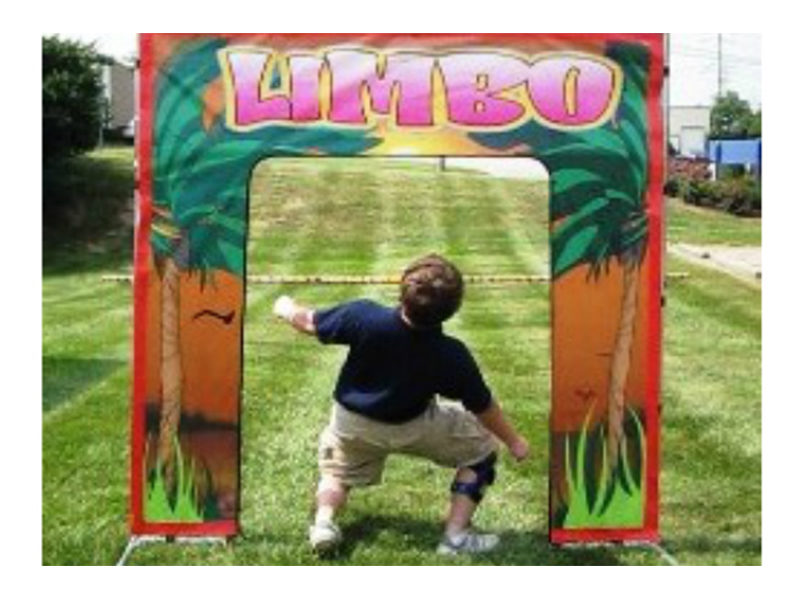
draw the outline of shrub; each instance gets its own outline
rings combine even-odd
[[[115,234],[126,236],[130,233],[132,200],[134,193],[133,154],[131,149],[106,147],[103,151],[47,162],[42,166],[42,215],[43,235],[46,245],[90,240]]]
[[[689,203],[701,206],[715,206],[717,198],[717,188],[712,181],[691,181],[684,199]]]
[[[760,184],[753,176],[728,179],[720,182],[721,194],[721,208],[734,214],[745,216],[753,216],[760,215],[761,209],[761,193]]]
[[[669,163],[669,174],[664,186],[665,195],[681,198],[689,204],[721,210],[741,216],[761,216],[761,196],[760,181],[751,175],[731,169],[721,170],[719,179],[715,181],[710,180],[709,162],[704,159],[693,159],[681,157],[671,157]]]
[[[708,208],[716,209],[742,216],[759,216],[761,211],[761,196],[760,183],[753,176],[746,176],[716,181],[708,181],[698,180],[692,181],[676,179],[676,183],[671,184],[673,188],[677,186],[677,191],[674,195],[682,198],[688,203]],[[685,184],[685,188],[681,190],[681,184]]]
[[[688,194],[691,181],[690,179],[684,176],[669,176],[664,187],[664,193],[669,196],[681,198],[686,198]]]
[[[675,197],[679,196],[679,178],[671,176],[666,179],[663,191],[665,195]]]
[[[102,84],[99,66],[106,61],[92,46],[51,36],[43,38],[42,67],[42,108],[43,158],[46,163],[55,159],[77,154],[93,148],[97,145],[103,117]]]
[[[676,157],[670,157],[668,165],[668,173],[670,177],[677,177],[692,180],[706,180],[710,179],[710,163],[707,159],[699,158]]]

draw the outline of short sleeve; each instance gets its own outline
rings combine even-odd
[[[359,328],[360,301],[346,303],[315,311],[313,319],[317,338],[324,344],[352,344],[356,340]]]
[[[452,340],[452,344],[448,345],[444,356],[442,373],[440,373],[440,386],[439,393],[444,397],[461,401],[465,408],[474,413],[480,413],[488,408],[492,399],[492,395],[472,354],[464,344],[456,340]]]

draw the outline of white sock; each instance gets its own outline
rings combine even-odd
[[[462,543],[467,534],[467,529],[463,529],[458,531],[446,530],[445,533],[446,537],[452,542],[457,545]]]
[[[324,523],[332,523],[335,512],[333,507],[324,505],[320,505],[317,509],[315,520],[315,523],[319,524]]]

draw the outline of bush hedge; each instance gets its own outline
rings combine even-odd
[[[103,104],[100,65],[108,60],[97,52],[93,46],[51,36],[43,38],[42,51],[42,108],[43,158],[45,163],[82,153],[95,147],[98,141],[100,129],[103,122]]]
[[[721,178],[715,181],[711,180],[710,163],[704,159],[692,159],[680,157],[671,157],[669,163],[669,175],[664,187],[664,193],[669,196],[681,198],[688,203],[703,207],[721,210],[741,216],[761,216],[761,193],[760,182],[754,176],[728,170],[721,173]]]
[[[665,184],[664,193],[670,196],[681,198],[689,204],[725,211],[740,216],[761,216],[761,193],[760,182],[752,176],[747,175],[715,181],[696,179],[691,179],[684,176],[670,176]]]

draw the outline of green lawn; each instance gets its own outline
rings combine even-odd
[[[251,274],[393,274],[418,253],[436,250],[454,258],[466,273],[547,273],[546,184],[489,178],[459,171],[440,173],[432,166],[387,161],[302,159],[262,163],[253,177],[248,268]],[[760,293],[728,277],[672,260],[668,270],[688,271],[691,277],[670,282],[666,318],[663,426],[662,543],[682,564],[753,564],[761,561]],[[130,378],[131,288],[99,281],[100,270],[125,270],[130,256],[107,230],[102,241],[82,238],[80,243],[46,249],[43,288],[43,561],[47,564],[110,564],[120,556],[127,540],[126,520]],[[478,515],[477,524],[503,534],[503,549],[487,557],[443,560],[434,554],[451,474],[418,461],[394,457],[388,463],[384,486],[355,492],[341,522],[348,542],[333,564],[660,564],[653,550],[621,547],[558,549],[547,544],[547,438],[549,363],[548,288],[543,285],[493,287],[472,285],[463,309],[448,327],[472,346],[494,391],[533,444],[532,458],[520,467],[503,456],[499,478]],[[330,409],[329,397],[344,350],[320,345],[274,323],[269,311],[276,296],[288,292],[315,306],[359,295],[393,303],[397,291],[382,286],[252,286],[248,291],[245,343],[241,536],[229,546],[151,545],[135,551],[132,564],[319,564],[306,545],[306,532],[315,481],[316,438]]]
[[[734,246],[761,245],[761,220],[757,218],[744,218],[725,213],[688,204],[681,199],[669,197],[667,203],[668,241],[702,245],[709,244],[718,244]]]

